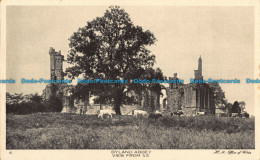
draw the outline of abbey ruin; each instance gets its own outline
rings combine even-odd
[[[174,113],[172,112],[182,111],[186,115],[196,115],[197,112],[203,112],[206,114],[215,114],[215,109],[214,102],[213,91],[208,84],[204,83],[200,83],[196,84],[192,83],[187,84],[177,83],[170,83],[169,87],[161,88],[166,90],[167,98],[163,99],[163,104],[160,104],[160,95],[148,90],[143,91],[143,95],[137,95],[137,100],[140,108],[148,107],[154,109],[152,110],[158,109],[162,111],[167,114]],[[67,113],[79,113],[77,114],[94,113],[98,110],[102,108],[98,106],[96,108],[89,103],[89,98],[82,100],[76,100],[71,97],[72,91],[75,86],[68,84],[59,84],[57,88],[52,87],[52,84],[48,84],[44,90],[43,93],[44,98],[47,99],[54,95],[60,95],[62,98],[63,109],[62,112]],[[61,51],[57,52],[51,47],[49,51],[50,59],[50,78],[54,80],[64,80],[63,65],[64,57],[61,53]],[[198,69],[194,71],[194,80],[203,80],[202,71],[202,61],[201,56],[198,61]],[[169,77],[170,80],[178,80],[177,73],[175,73],[173,77]]]

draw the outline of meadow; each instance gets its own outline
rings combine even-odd
[[[6,148],[9,149],[255,149],[255,123],[254,118],[245,119],[239,118],[206,116],[190,117],[162,117],[157,120],[140,117],[136,118],[132,116],[116,116],[112,119],[98,119],[96,115],[81,115],[58,113],[36,113],[24,115],[7,114],[6,125]]]

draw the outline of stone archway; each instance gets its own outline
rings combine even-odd
[[[163,101],[163,105],[161,110],[166,110],[167,108],[167,98],[164,98]]]
[[[167,110],[167,101],[168,97],[167,92],[167,88],[164,86],[162,86],[161,88],[161,92],[162,94],[161,96],[160,107],[161,105],[160,109],[163,110]]]
[[[74,99],[71,97],[72,93],[72,88],[71,90],[70,86],[64,86],[62,90],[63,90],[62,93],[63,94],[62,99],[62,104],[63,106],[62,113],[74,113]]]

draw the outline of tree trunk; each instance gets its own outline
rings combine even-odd
[[[114,107],[116,114],[117,115],[121,115],[121,111],[120,108],[122,101],[123,94],[123,90],[119,88],[115,90],[114,106]]]

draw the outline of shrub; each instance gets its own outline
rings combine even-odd
[[[62,106],[62,101],[61,97],[60,97],[53,95],[51,96],[50,97],[50,98],[44,102],[45,107],[45,111],[48,112],[61,112],[62,110],[63,104]]]
[[[52,96],[47,100],[43,102],[43,98],[36,93],[37,94],[22,95],[24,94],[13,94],[7,93],[6,96],[6,113],[9,114],[11,113],[16,114],[29,114],[39,112],[61,112],[62,108],[62,102],[60,97]]]
[[[11,113],[18,114],[29,114],[39,112],[44,112],[45,110],[45,106],[41,103],[25,102],[21,103],[11,104],[6,104],[6,112],[7,114]]]

